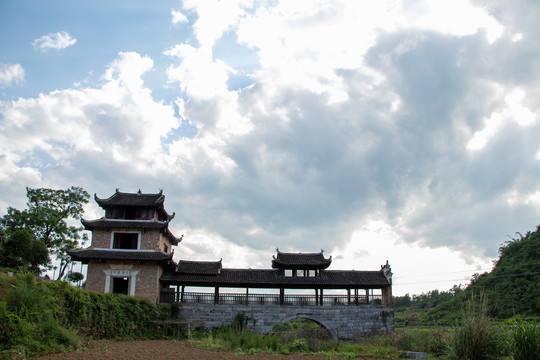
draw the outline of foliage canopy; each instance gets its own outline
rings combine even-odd
[[[12,207],[7,208],[7,213],[1,219],[1,229],[2,233],[0,249],[4,255],[19,258],[36,269],[41,265],[49,265],[51,260],[50,255],[58,258],[61,262],[59,274],[59,278],[63,276],[69,261],[67,251],[78,247],[80,240],[86,241],[86,235],[79,235],[82,228],[68,224],[69,219],[79,219],[83,212],[83,207],[89,200],[89,194],[83,189],[79,187],[72,187],[65,190],[59,190],[44,188],[35,189],[27,188],[27,209],[21,211]]]

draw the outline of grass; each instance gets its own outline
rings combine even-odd
[[[540,359],[540,326],[538,323],[528,322],[520,320],[516,320],[512,325],[508,338],[509,351],[515,360],[531,360]]]
[[[468,308],[464,311],[462,320],[456,326],[454,334],[450,337],[447,348],[447,354],[450,359],[475,360],[490,360],[497,359],[504,355],[505,350],[504,345],[504,336],[501,328],[495,326],[488,314],[487,299],[481,295],[478,304],[473,297],[468,303]]]

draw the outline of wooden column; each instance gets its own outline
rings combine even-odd
[[[351,288],[347,289],[347,295],[348,303],[350,306],[351,302],[351,289],[349,289]]]
[[[215,287],[214,300],[214,304],[219,304],[219,287]]]
[[[369,289],[365,289],[366,293],[366,304],[369,304]]]
[[[183,284],[181,288],[180,301],[183,302],[184,302],[184,293],[185,287]]]
[[[280,305],[282,305],[283,307],[284,303],[284,288],[280,288]]]
[[[245,304],[248,305],[249,303],[249,288],[246,288],[246,299]]]
[[[321,287],[320,292],[320,304],[322,307],[323,303],[323,290]]]
[[[318,293],[318,289],[316,287],[315,291],[315,295],[316,305],[320,304],[319,303]]]

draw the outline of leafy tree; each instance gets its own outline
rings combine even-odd
[[[79,187],[72,187],[65,190],[59,190],[44,188],[35,189],[27,188],[27,209],[21,211],[10,206],[7,210],[7,214],[1,219],[1,224],[8,235],[13,235],[16,231],[25,229],[31,232],[37,243],[41,241],[49,254],[60,260],[59,279],[63,276],[70,261],[67,250],[76,249],[79,245],[79,240],[87,241],[86,233],[81,237],[80,232],[83,228],[67,224],[70,219],[79,219],[83,212],[83,207],[89,200],[89,194],[83,189]]]
[[[70,282],[77,283],[83,280],[84,279],[84,275],[82,273],[78,272],[69,272],[66,277]]]
[[[24,228],[22,229],[16,229],[12,231],[2,231],[2,235],[0,245],[3,255],[19,259],[24,263],[30,265],[31,270],[38,270],[40,266],[44,266],[48,264],[50,260],[48,254],[48,252],[43,242],[34,238],[34,236],[29,229]]]

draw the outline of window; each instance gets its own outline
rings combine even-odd
[[[135,208],[131,208],[127,207],[125,213],[125,219],[134,220],[136,215],[136,210]]]
[[[297,270],[297,277],[304,277],[305,275],[305,271],[303,270]]]
[[[112,249],[131,249],[135,250],[139,248],[138,247],[139,233],[121,233],[115,232],[113,234],[113,238]]]
[[[116,294],[123,294],[128,295],[129,283],[129,278],[127,277],[113,277],[112,287],[112,292]]]
[[[293,276],[292,271],[291,269],[285,269],[284,271],[284,275],[287,277],[291,277]]]

